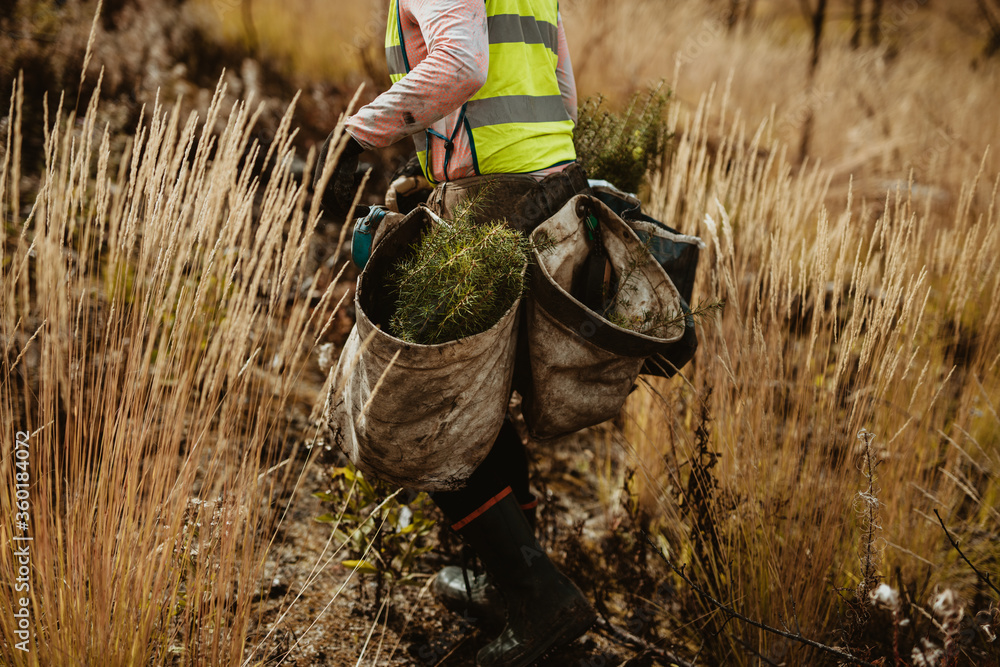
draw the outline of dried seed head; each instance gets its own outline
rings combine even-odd
[[[953,589],[947,588],[937,594],[934,598],[932,605],[932,609],[936,616],[946,625],[959,622],[964,614],[964,610],[959,601],[957,593]]]
[[[896,611],[900,608],[900,597],[898,592],[887,584],[883,583],[871,591],[869,598],[873,605]]]
[[[925,637],[921,639],[920,646],[914,646],[911,652],[911,660],[914,667],[937,667],[941,664],[944,657],[944,651],[939,647]]]

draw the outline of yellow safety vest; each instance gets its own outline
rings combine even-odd
[[[462,108],[450,139],[430,129],[413,135],[418,157],[426,177],[432,182],[428,157],[429,135],[436,136],[446,142],[445,174],[450,156],[450,146],[460,130],[468,134],[476,174],[511,173],[528,173],[571,162],[576,159],[572,135],[574,124],[564,106],[556,75],[558,59],[558,3],[554,0],[485,0],[489,39],[489,70],[486,83]],[[401,25],[398,0],[391,0],[386,33],[386,51],[391,80],[394,84],[410,71]]]

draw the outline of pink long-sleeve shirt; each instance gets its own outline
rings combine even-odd
[[[401,25],[410,72],[384,93],[345,121],[347,131],[366,149],[385,147],[413,134],[430,128],[442,136],[452,137],[462,106],[485,84],[489,66],[489,42],[484,0],[398,0]],[[455,135],[453,151],[446,174],[444,141],[432,135],[429,140],[431,176],[438,182],[474,176],[475,172],[469,138],[464,130],[459,130]],[[557,23],[558,39],[558,61],[556,73],[563,102],[571,119],[577,120],[577,97],[574,75],[560,15]],[[564,169],[566,164],[533,173],[540,176]]]

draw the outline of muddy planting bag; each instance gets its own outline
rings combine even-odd
[[[533,438],[557,437],[616,417],[647,360],[657,355],[670,355],[686,332],[683,302],[669,275],[649,252],[649,241],[644,242],[619,216],[593,196],[578,195],[531,233],[536,266],[532,267],[525,317],[526,349],[517,387],[523,395],[522,411]],[[617,279],[615,312],[607,312],[608,294],[601,295],[603,304],[594,303],[594,288],[585,286],[594,276],[594,265],[605,289]],[[658,322],[653,333],[642,333],[643,325],[619,326],[644,321]],[[628,298],[617,298],[626,289]],[[595,252],[602,258],[595,265]]]
[[[397,260],[408,252],[430,225],[441,223],[427,208],[420,206],[405,217],[375,245],[359,279],[355,298],[356,322],[335,369],[327,418],[336,442],[360,471],[410,489],[436,491],[458,489],[487,455],[502,424],[510,397],[521,299],[516,300],[496,324],[484,332],[437,345],[422,345],[403,341],[387,332],[397,298],[388,280]]]
[[[605,181],[591,181],[590,185],[595,196],[623,219],[649,248],[650,253],[664,269],[675,285],[681,297],[681,307],[687,315],[685,319],[685,330],[682,338],[669,349],[669,354],[661,353],[650,358],[643,367],[642,374],[671,377],[692,359],[697,349],[698,342],[693,318],[690,314],[690,306],[700,253],[704,245],[700,238],[683,234],[642,212],[640,200],[633,195],[622,191]]]

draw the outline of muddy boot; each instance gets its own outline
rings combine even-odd
[[[502,596],[485,573],[476,574],[472,569],[455,566],[447,566],[438,572],[432,586],[433,595],[448,609],[461,616],[469,622],[485,628],[502,628],[505,623],[506,610]],[[530,503],[520,506],[534,534],[536,526],[537,500],[533,499]]]
[[[498,638],[480,650],[476,662],[481,667],[526,667],[553,649],[571,642],[589,629],[596,619],[593,608],[576,585],[560,572],[549,559],[535,538],[534,533],[513,495],[509,493],[459,529],[460,534],[476,552],[484,564],[491,579],[500,591],[506,604],[506,625]]]

